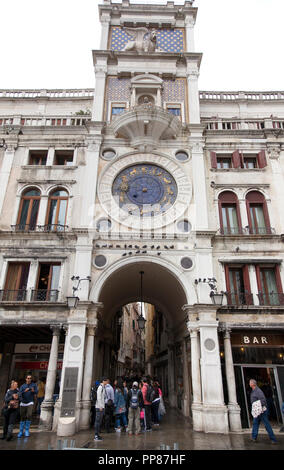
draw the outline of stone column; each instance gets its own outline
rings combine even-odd
[[[101,136],[92,136],[87,141],[87,146],[85,150],[85,161],[86,165],[81,166],[80,173],[80,185],[79,190],[81,194],[84,194],[84,197],[80,204],[80,208],[79,213],[74,224],[77,227],[89,229],[94,229],[95,204],[97,187],[97,177],[101,144]],[[85,188],[89,190],[86,192]]]
[[[82,401],[82,405],[80,419],[80,429],[88,429],[90,422],[90,410],[91,406],[90,395],[92,383],[92,376],[94,353],[94,340],[96,329],[96,325],[87,325],[87,340],[85,358],[84,375],[83,382]]]
[[[109,14],[104,13],[101,20],[101,35],[100,50],[106,50],[108,49],[108,45],[109,27],[110,21]]]
[[[101,122],[104,120],[104,107],[105,101],[104,103],[105,91],[107,71],[107,54],[104,56],[97,57],[97,61],[95,67],[96,86],[95,88],[94,101],[92,113],[92,121]]]
[[[177,393],[175,389],[175,360],[174,353],[175,351],[172,334],[169,339],[168,350],[168,395],[171,408],[172,407],[176,407],[177,405]]]
[[[188,95],[188,100],[189,120],[190,124],[200,124],[200,105],[198,85],[198,80],[199,74],[198,65],[192,62],[188,62],[187,69],[187,73]]]
[[[1,190],[0,195],[0,212],[1,214],[7,189],[11,171],[17,145],[17,136],[8,136],[5,138],[6,148],[5,153],[3,159],[0,175],[0,186]]]
[[[230,334],[230,329],[226,328],[224,332],[224,344],[225,362],[226,376],[228,391],[228,395],[229,401],[228,406],[229,418],[230,430],[235,432],[239,432],[242,430],[240,414],[240,408],[237,402],[236,387],[234,369],[232,352]]]
[[[189,412],[190,397],[189,376],[188,362],[187,353],[187,341],[186,337],[183,341],[183,373],[184,393],[184,399],[183,397],[184,405],[184,415],[188,417],[190,413]]]
[[[68,318],[68,334],[66,337],[61,385],[60,406],[57,427],[57,436],[70,436],[79,430],[80,424],[81,401],[85,343],[85,334],[89,304],[80,300],[76,309],[71,309]],[[61,409],[66,397],[68,397],[69,406],[68,413]],[[65,385],[66,377],[72,386],[66,385],[67,390],[61,390]],[[72,392],[70,395],[70,387]],[[74,395],[74,388],[76,393]]]
[[[46,382],[45,391],[45,395],[44,400],[41,406],[40,423],[40,428],[43,430],[51,430],[52,426],[52,422],[53,402],[53,396],[56,378],[57,371],[58,351],[60,332],[60,326],[56,325],[51,327],[53,334],[51,347]]]
[[[195,23],[195,19],[191,16],[187,16],[185,20],[186,32],[186,38],[187,52],[195,52],[194,30]]]
[[[199,318],[200,338],[200,349],[201,355],[200,366],[202,386],[203,412],[203,432],[228,433],[229,429],[228,420],[228,410],[224,403],[223,383],[222,378],[219,344],[217,326],[218,328],[218,321],[216,321],[216,309],[208,305],[201,308],[198,314]]]
[[[64,379],[64,368],[62,368],[61,379],[61,383],[59,395],[59,399],[56,402],[54,406],[54,414],[53,418],[52,431],[56,432],[59,419],[60,415],[62,400],[63,387]],[[64,348],[63,359],[63,364],[64,366],[66,360],[67,348],[66,348],[68,332],[69,331],[68,324],[63,324],[62,328],[65,334]]]
[[[195,220],[192,222],[195,222],[194,230],[208,230],[209,222],[208,210],[207,193],[207,187],[205,167],[204,160],[204,143],[201,133],[200,135],[197,131],[194,136],[192,135],[190,139],[190,143],[192,159],[193,177],[194,184],[195,202]],[[202,210],[199,208],[202,207]]]
[[[193,400],[192,407],[193,429],[196,431],[203,431],[202,410],[202,394],[201,387],[200,364],[200,348],[198,335],[199,333],[198,327],[188,322],[187,327],[190,333],[191,343],[191,372],[192,384]]]

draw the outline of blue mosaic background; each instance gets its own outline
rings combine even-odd
[[[184,37],[183,30],[178,28],[174,29],[165,29],[157,30],[157,47],[166,52],[184,52]],[[113,27],[111,33],[111,40],[110,49],[113,50],[121,51],[127,43],[132,38],[120,27]]]

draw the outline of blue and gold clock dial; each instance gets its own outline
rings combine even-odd
[[[158,166],[150,164],[138,164],[125,169],[115,178],[112,189],[112,193],[121,208],[131,215],[136,215],[146,217],[162,214],[173,205],[177,196],[177,186],[175,181],[171,174],[162,168]]]

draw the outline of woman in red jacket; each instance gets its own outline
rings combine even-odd
[[[146,397],[148,388],[150,385],[150,381],[145,378],[143,378],[142,381],[143,383],[142,392],[144,404],[145,413],[145,417],[146,431],[152,431],[151,414],[151,402],[148,401]]]

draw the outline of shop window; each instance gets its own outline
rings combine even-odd
[[[68,194],[66,190],[61,189],[57,189],[52,192],[49,198],[47,214],[46,226],[48,231],[64,231],[66,227],[65,222],[66,222],[68,199]]]
[[[263,235],[271,233],[271,230],[269,218],[267,206],[264,196],[260,192],[256,191],[252,191],[247,194],[246,199],[247,211],[248,215],[249,229],[250,234],[258,234]]]
[[[256,270],[258,287],[259,293],[258,292],[259,301],[260,305],[284,305],[284,299],[281,280],[279,267],[278,265],[272,266],[262,266],[256,265]]]
[[[241,233],[241,220],[238,199],[234,193],[229,191],[225,191],[219,195],[219,200],[218,202],[219,206],[220,228],[221,234],[226,235],[235,235]]]
[[[61,267],[59,263],[41,263],[39,266],[39,271],[38,276],[37,285],[35,290],[33,290],[32,300],[37,301],[54,301],[54,302],[58,300],[58,291],[60,271]]]
[[[228,305],[252,305],[253,303],[252,295],[250,289],[250,284],[248,270],[248,265],[240,266],[231,266],[225,265],[225,271],[226,277],[227,301]]]
[[[39,208],[40,202],[40,191],[37,189],[28,189],[23,193],[20,204],[18,217],[17,222],[16,230],[21,231],[32,231],[36,229],[36,226]]]
[[[72,150],[65,151],[59,150],[61,151],[57,150],[59,151],[55,151],[54,164],[55,165],[60,165],[71,166],[73,165],[74,151]]]
[[[40,166],[42,165],[46,165],[47,159],[48,150],[30,150],[29,155],[28,165],[36,165]]]
[[[26,300],[26,290],[28,279],[30,263],[14,263],[12,262],[8,264],[8,268],[4,290],[1,291],[1,301],[22,301]]]

